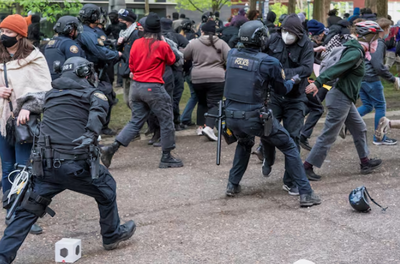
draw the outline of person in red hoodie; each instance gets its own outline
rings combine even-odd
[[[102,148],[102,155],[101,159],[104,165],[108,168],[111,164],[111,160],[114,154],[118,149],[120,145],[127,146],[137,136],[148,117],[151,110],[156,115],[159,121],[161,132],[162,155],[159,168],[183,167],[183,164],[181,160],[172,156],[170,152],[175,148],[175,134],[171,99],[164,87],[164,82],[162,77],[165,69],[165,65],[172,65],[180,59],[179,55],[174,53],[161,34],[161,27],[158,15],[151,12],[148,16],[144,25],[144,36],[134,42],[130,52],[129,65],[131,72],[133,76],[130,88],[129,98],[132,112],[132,118],[123,129],[116,138],[114,143],[108,146]]]

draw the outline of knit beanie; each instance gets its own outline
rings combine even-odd
[[[204,24],[203,25],[201,29],[204,32],[208,32],[215,33],[216,31],[216,25],[215,21],[211,20],[208,21]]]
[[[308,31],[312,36],[319,35],[324,32],[325,28],[324,24],[314,19],[307,21],[307,25]]]
[[[296,14],[290,14],[283,20],[282,25],[282,29],[283,29],[290,32],[294,34],[300,39],[303,37],[303,27],[302,23],[299,18]]]
[[[26,21],[25,18],[18,14],[13,14],[15,15],[10,15],[5,18],[0,24],[0,28],[6,28],[15,32],[20,35],[24,37],[27,37],[28,33],[28,26]]]
[[[125,9],[121,9],[118,13],[118,18],[119,18],[125,21],[133,23],[136,21],[137,17],[135,13],[134,13],[130,10]]]
[[[161,30],[160,19],[156,13],[151,12],[147,17],[147,18],[144,25],[145,32],[154,33],[160,33]]]

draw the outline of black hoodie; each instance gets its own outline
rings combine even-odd
[[[276,27],[274,23],[276,19],[276,15],[273,11],[269,11],[267,15],[267,17],[265,23],[267,27],[270,34],[276,33]]]

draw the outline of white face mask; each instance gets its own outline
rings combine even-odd
[[[290,45],[296,42],[297,40],[297,36],[285,30],[282,30],[282,38],[286,45]]]

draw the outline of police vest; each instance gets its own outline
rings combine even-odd
[[[63,65],[66,59],[66,57],[64,53],[61,49],[62,44],[67,41],[70,41],[71,39],[64,37],[55,37],[55,38],[49,41],[45,48],[45,57],[51,74],[52,80],[54,80],[61,76],[61,73],[58,73],[54,72],[53,65],[54,61],[60,61],[60,65]]]
[[[50,136],[52,144],[57,145],[72,146],[71,142],[85,133],[85,128],[87,124],[89,116],[91,104],[91,96],[93,92],[98,91],[95,89],[83,88],[81,89],[52,89],[46,94],[43,112],[43,118],[41,126],[41,133]]]
[[[268,55],[260,52],[254,53],[245,52],[234,49],[228,58],[227,63],[226,78],[225,82],[224,95],[227,99],[243,103],[253,104],[258,103],[263,103],[265,98],[265,88],[263,85],[265,81],[259,72],[260,66],[263,59],[268,57]]]

